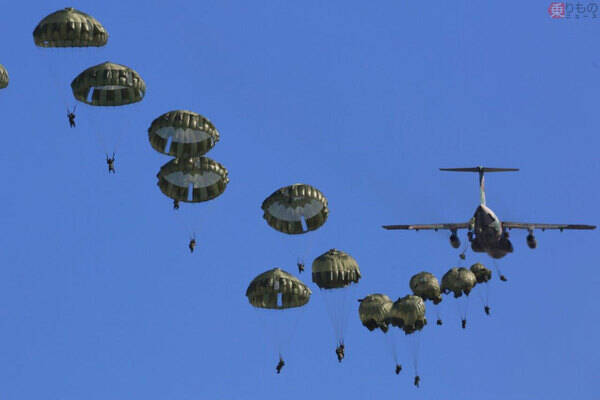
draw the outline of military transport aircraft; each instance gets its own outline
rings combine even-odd
[[[518,169],[510,168],[491,168],[478,166],[473,168],[440,168],[441,171],[468,172],[479,172],[480,188],[480,203],[473,216],[468,222],[460,223],[449,223],[414,225],[384,225],[383,229],[394,230],[432,230],[447,229],[451,231],[450,240],[452,247],[456,248],[460,247],[460,240],[457,234],[458,229],[468,229],[468,239],[474,252],[484,252],[493,258],[498,259],[513,251],[513,246],[509,239],[509,229],[527,229],[529,233],[526,239],[528,246],[532,249],[536,248],[537,242],[533,232],[535,228],[544,231],[548,229],[557,229],[561,231],[568,229],[588,230],[597,228],[596,226],[575,224],[550,224],[507,222],[501,222],[491,209],[486,206],[484,184],[484,172],[499,172],[518,171]]]

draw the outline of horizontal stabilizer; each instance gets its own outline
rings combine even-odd
[[[463,168],[440,168],[441,171],[464,172],[474,172],[478,173],[497,172],[509,172],[520,171],[516,168],[496,168],[477,166],[479,167]]]

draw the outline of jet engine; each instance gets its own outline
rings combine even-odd
[[[450,237],[450,243],[453,248],[459,248],[461,243],[456,233],[452,233]]]
[[[534,249],[537,247],[537,242],[535,236],[531,233],[529,233],[526,239],[527,240],[527,244],[529,248]]]

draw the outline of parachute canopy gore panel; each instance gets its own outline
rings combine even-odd
[[[227,169],[221,164],[213,160],[206,157],[192,157],[194,158],[174,159],[163,165],[157,175],[158,181],[157,185],[166,196],[175,200],[186,202],[201,202],[211,200],[221,195],[225,190],[229,181]],[[192,185],[192,197],[190,201],[189,197],[189,189]]]
[[[432,274],[428,272],[420,272],[412,277],[410,281],[410,287],[413,292],[413,294],[420,297],[424,300],[431,300],[434,304],[438,304],[442,301],[440,285],[436,277]]]
[[[317,189],[307,184],[295,184],[293,185],[280,188],[263,201],[262,208],[264,212],[263,217],[271,227],[280,232],[288,234],[300,234],[317,229],[325,223],[329,214],[327,198]],[[306,225],[306,230],[303,226],[303,220]]]
[[[471,290],[477,282],[475,274],[470,269],[462,268],[452,268],[442,277],[441,291],[446,294],[453,292],[455,298],[461,297],[463,293],[468,296]]]
[[[329,289],[342,288],[354,283],[358,283],[361,277],[360,269],[355,259],[345,252],[335,249],[331,249],[314,260],[312,266],[312,279],[314,283],[322,289]]]
[[[247,288],[246,295],[251,305],[258,308],[275,309],[284,309],[304,306],[310,299],[311,291],[302,281],[285,271],[279,268],[275,268],[261,274],[254,278]],[[281,294],[281,302],[278,303],[278,295]]]
[[[381,294],[371,294],[360,300],[359,311],[359,316],[363,325],[370,331],[372,331],[378,328],[385,332],[388,330],[388,323],[385,322],[392,307],[393,303],[391,299],[387,295]]]
[[[5,67],[1,64],[0,65],[0,89],[6,88],[7,87],[9,82],[9,78],[8,73]]]
[[[417,330],[421,330],[427,323],[425,316],[425,304],[422,298],[414,295],[407,295],[406,297],[400,298],[394,303],[389,312],[386,322],[403,329],[406,334],[411,334]]]
[[[78,100],[87,104],[97,106],[118,106],[130,104],[138,102],[142,100],[145,94],[146,86],[144,81],[137,72],[123,65],[106,62],[87,69],[80,74],[72,81],[71,86],[74,97]],[[93,95],[89,96],[91,90]]]
[[[148,130],[148,134],[149,140],[153,148],[158,152],[180,158],[202,156],[212,149],[219,140],[220,136],[218,131],[208,119],[197,113],[185,110],[174,110],[166,113],[155,119]],[[165,148],[171,137],[171,144],[169,149]]]
[[[106,45],[109,35],[101,23],[89,15],[72,8],[65,8],[65,9],[57,11],[45,17],[36,27],[33,32],[33,36],[35,45],[41,47],[100,47]]]

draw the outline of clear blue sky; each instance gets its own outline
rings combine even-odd
[[[518,173],[490,175],[487,180],[487,203],[502,220],[600,224],[598,178],[600,171],[598,120],[600,19],[551,20],[546,1],[445,2],[271,1],[128,2],[108,0],[66,3],[36,0],[6,2],[0,14],[0,62],[9,70],[10,86],[0,92],[3,145],[0,149],[4,178],[0,191],[0,397],[4,400],[38,399],[297,399],[316,398],[377,399],[387,396],[432,399],[593,399],[600,393],[598,232],[539,232],[537,251],[527,249],[524,232],[512,232],[515,253],[498,262],[509,282],[491,282],[491,317],[484,316],[476,290],[470,300],[468,330],[461,330],[452,297],[443,301],[444,327],[435,326],[435,308],[428,303],[430,324],[421,332],[419,362],[421,389],[412,387],[412,363],[404,335],[396,335],[404,371],[397,377],[382,335],[369,332],[359,324],[355,299],[379,291],[395,299],[408,293],[409,276],[424,269],[440,276],[459,261],[444,232],[384,232],[382,224],[466,221],[479,203],[476,175],[441,173],[437,168],[481,165],[522,168]],[[263,321],[244,296],[247,285],[260,272],[278,266],[296,274],[296,257],[304,252],[308,262],[333,246],[348,252],[358,260],[363,276],[352,295],[345,362],[335,360],[333,332],[321,297],[308,272],[300,276],[315,292],[293,331],[285,354],[287,363],[281,375],[274,374],[276,359]],[[231,181],[226,193],[211,203],[182,206],[178,216],[156,185],[156,172],[169,159],[150,148],[146,131],[154,117],[173,109],[189,109],[210,118],[222,135],[220,143],[207,155],[228,167]],[[135,68],[147,83],[147,95],[141,104],[100,115],[81,104],[77,111],[78,128],[69,130],[64,107],[75,104],[68,84],[83,69],[108,60]],[[266,225],[259,205],[274,189],[297,182],[313,184],[329,198],[330,218],[321,229],[304,237],[285,237]],[[106,48],[68,52],[35,48],[31,31],[45,15],[69,5],[95,16],[111,34]],[[104,153],[117,143],[116,175],[107,175]],[[192,256],[186,248],[191,230],[196,232],[198,247]],[[479,261],[493,268],[492,260],[469,253],[466,265]]]

